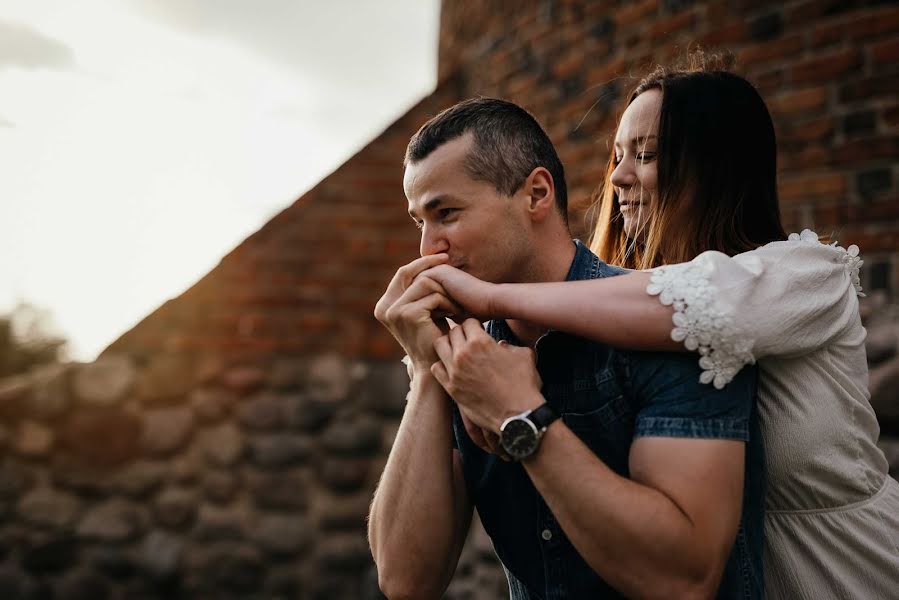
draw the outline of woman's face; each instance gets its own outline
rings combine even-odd
[[[614,145],[616,166],[611,176],[611,182],[617,194],[625,234],[629,239],[644,241],[648,224],[657,195],[657,165],[658,133],[663,93],[658,89],[649,89],[634,99],[623,114],[615,138]]]

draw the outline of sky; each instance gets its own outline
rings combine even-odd
[[[77,0],[0,0],[0,314],[24,301],[49,310],[59,332],[70,340],[69,358],[87,362],[165,301],[180,294],[213,268],[223,256],[382,131],[435,87],[439,0]]]

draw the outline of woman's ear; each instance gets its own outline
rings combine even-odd
[[[528,211],[534,221],[538,222],[542,221],[556,209],[555,191],[553,178],[549,171],[543,167],[537,167],[531,173],[525,181],[525,188],[529,200]]]

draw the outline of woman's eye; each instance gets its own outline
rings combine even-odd
[[[647,152],[637,154],[637,159],[642,163],[648,162],[654,159],[656,155],[653,153]]]

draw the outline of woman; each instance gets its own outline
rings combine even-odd
[[[786,237],[780,224],[776,190],[776,145],[771,117],[756,90],[743,79],[726,71],[702,69],[654,72],[637,86],[621,119],[601,196],[592,248],[605,261],[648,271],[599,280],[552,284],[487,284],[445,265],[428,271],[464,309],[481,318],[518,318],[625,348],[699,351],[703,382],[722,388],[746,364],[757,361],[760,368],[759,401],[768,469],[765,564],[766,593],[773,598],[893,598],[899,589],[899,484],[887,475],[888,463],[876,445],[879,429],[868,399],[864,337],[858,310],[858,250],[821,243],[812,231]]]

